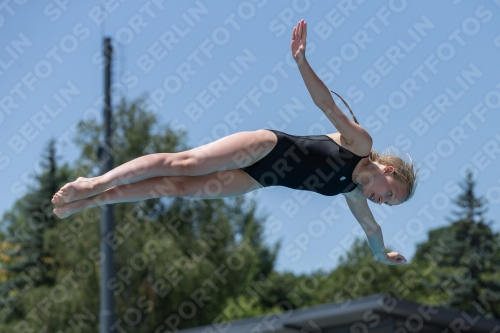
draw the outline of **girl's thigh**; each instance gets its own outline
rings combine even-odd
[[[176,193],[181,197],[186,197],[204,199],[213,199],[241,195],[263,187],[260,184],[242,170],[237,169],[213,172],[209,174],[196,176],[184,176],[168,177],[172,184],[176,189]]]
[[[272,131],[260,129],[262,130],[242,132],[237,133],[227,136],[208,144],[182,152],[174,154],[173,163],[181,164],[185,171],[183,175],[187,175],[191,176],[202,175],[222,170],[230,170],[242,168],[251,165],[266,156],[275,146],[277,142],[277,137]]]

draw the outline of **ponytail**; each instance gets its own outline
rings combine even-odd
[[[380,159],[380,155],[376,151],[372,150],[371,151],[368,156],[370,160],[370,161],[375,162],[376,162]]]

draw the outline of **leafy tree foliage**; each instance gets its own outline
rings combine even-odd
[[[475,183],[469,174],[463,185],[463,192],[455,201],[457,208],[450,225],[430,231],[428,240],[418,246],[417,252],[410,265],[388,266],[376,261],[366,241],[358,238],[334,270],[297,275],[290,272],[275,272],[274,264],[279,246],[265,244],[263,228],[264,216],[258,216],[256,200],[245,196],[214,200],[199,200],[179,198],[163,198],[114,205],[115,219],[115,233],[100,236],[100,208],[91,208],[59,221],[53,216],[50,197],[65,183],[81,176],[90,177],[99,175],[100,165],[98,156],[102,130],[99,119],[80,122],[74,142],[82,154],[72,166],[58,167],[54,143],[49,144],[45,157],[44,171],[35,178],[28,192],[1,219],[0,247],[0,331],[97,332],[99,316],[99,289],[100,263],[103,257],[99,247],[101,238],[114,247],[116,277],[107,282],[115,295],[117,320],[114,329],[120,332],[161,332],[239,319],[333,302],[347,303],[352,299],[378,293],[388,293],[397,298],[442,305],[499,319],[500,307],[500,265],[499,236],[484,219],[485,201],[475,195]],[[115,110],[112,155],[117,166],[142,155],[160,152],[174,152],[189,149],[184,143],[186,133],[161,125],[142,100],[129,103],[123,101]]]
[[[389,266],[381,263],[376,260],[366,240],[357,238],[353,243],[350,249],[340,259],[339,265],[331,272],[328,275],[321,287],[322,290],[318,292],[318,296],[315,301],[316,304],[335,302],[340,302],[347,303],[353,299],[374,294],[383,293],[389,294],[398,282],[401,275],[408,266]]]
[[[30,213],[41,205],[36,199],[43,199],[44,220],[33,234],[29,245],[13,239],[17,247],[26,247],[25,253],[15,262],[20,268],[9,277],[13,279],[24,273],[27,266],[21,266],[28,258],[38,258],[44,265],[45,271],[22,297],[8,304],[9,318],[1,326],[9,331],[28,329],[36,331],[95,332],[98,326],[99,310],[99,272],[103,254],[98,250],[101,236],[115,248],[116,277],[108,282],[115,295],[117,321],[114,329],[128,332],[163,331],[195,326],[236,318],[222,315],[226,308],[235,304],[248,304],[257,291],[261,293],[273,268],[278,247],[263,244],[263,216],[256,216],[256,201],[242,196],[215,200],[194,200],[178,198],[162,198],[139,202],[114,205],[115,215],[115,232],[110,235],[99,235],[100,208],[90,208],[63,220],[55,220],[51,212],[50,197],[66,182],[81,177],[97,176],[100,168],[98,154],[102,131],[98,119],[79,123],[75,142],[81,150],[81,156],[71,169],[48,168],[47,177],[36,180],[45,193],[32,191],[15,205],[14,209],[4,217],[2,224],[13,231],[21,225],[28,225]],[[142,155],[159,152],[174,152],[187,149],[183,142],[185,133],[173,131],[169,126],[159,124],[155,116],[147,112],[145,103],[141,100],[131,103],[122,102],[115,110],[112,152],[116,166]],[[248,314],[258,313],[261,309],[256,305]]]

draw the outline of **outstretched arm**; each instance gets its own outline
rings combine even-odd
[[[381,262],[390,265],[406,264],[406,260],[404,256],[396,252],[387,253],[387,250],[385,249],[382,231],[378,223],[376,222],[365,198],[356,196],[352,194],[348,195],[345,195],[349,208],[365,232],[369,244],[375,256]]]
[[[314,102],[325,114],[347,143],[357,146],[359,152],[369,153],[372,146],[372,138],[362,127],[349,119],[335,103],[327,87],[311,68],[305,56],[307,32],[307,24],[302,19],[294,29],[292,33],[291,50],[305,84]]]

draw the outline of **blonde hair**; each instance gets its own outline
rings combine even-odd
[[[409,163],[395,154],[388,151],[381,154],[372,150],[369,155],[370,160],[387,166],[392,166],[394,169],[392,176],[406,187],[408,191],[408,195],[405,200],[400,202],[402,203],[410,199],[414,194],[416,187],[418,169],[415,169],[414,163],[410,156],[406,153],[409,159]],[[339,97],[349,110],[355,123],[359,125],[359,124],[353,112],[345,100],[338,94],[331,90],[329,91]]]

